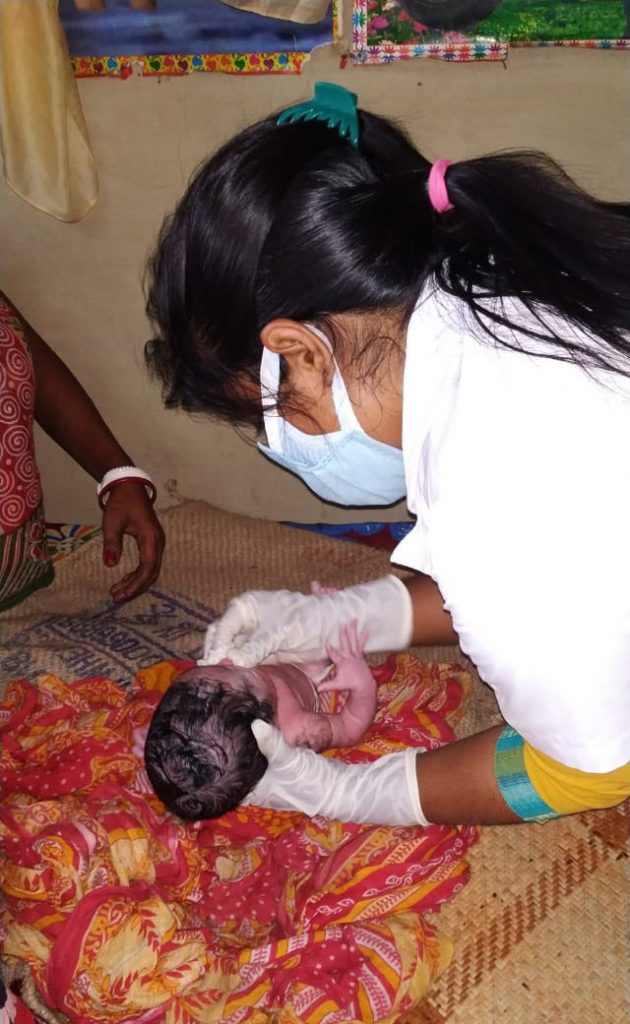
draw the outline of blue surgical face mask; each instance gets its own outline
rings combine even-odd
[[[343,378],[336,364],[332,384],[332,396],[340,429],[327,434],[309,435],[299,430],[278,415],[276,408],[280,385],[280,356],[264,347],[260,374],[264,422],[268,446],[259,444],[259,449],[273,461],[300,477],[307,486],[323,500],[347,506],[380,506],[392,504],[405,496],[406,490],[402,450],[369,437],[359,423],[351,404]],[[309,328],[331,349],[330,343],[324,334],[309,323]]]

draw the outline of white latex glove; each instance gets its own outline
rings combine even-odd
[[[231,601],[222,617],[209,627],[206,634],[203,657],[198,664],[216,664],[225,658],[242,667],[251,667],[264,662],[283,662],[302,663],[326,657],[327,647],[336,643],[340,625],[355,620],[358,632],[367,634],[366,652],[404,650],[411,643],[413,612],[411,598],[405,585],[391,574],[378,580],[330,592],[314,584],[315,592],[309,595],[286,590],[274,591],[248,591]]]
[[[274,726],[257,719],[251,726],[259,747],[269,763],[266,773],[243,803],[283,810],[300,811],[310,816],[320,815],[340,821],[381,825],[410,826],[429,824],[424,816],[419,798],[415,767],[417,749],[411,748],[384,756],[371,763],[350,764],[324,757],[304,747],[291,747]]]

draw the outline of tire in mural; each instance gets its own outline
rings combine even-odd
[[[446,31],[466,29],[485,19],[499,6],[502,0],[397,0],[400,7],[404,10],[416,21],[425,25],[430,29]]]

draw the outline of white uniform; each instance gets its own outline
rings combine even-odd
[[[614,374],[594,376],[570,364],[507,350],[482,337],[465,306],[440,292],[421,301],[408,329],[403,401],[403,448],[409,508],[418,518],[413,530],[396,548],[392,560],[432,576],[439,586],[464,651],[471,657],[483,679],[494,689],[504,717],[532,746],[570,767],[592,772],[608,772],[630,761],[630,380]],[[511,302],[509,318],[522,322],[531,316],[521,304]]]

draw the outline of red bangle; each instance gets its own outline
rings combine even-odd
[[[104,486],[98,493],[98,502],[101,509],[105,509],[110,490],[122,483],[131,482],[139,483],[144,487],[151,504],[154,504],[157,496],[157,490],[154,484],[150,481],[134,475],[129,475],[112,481]]]

